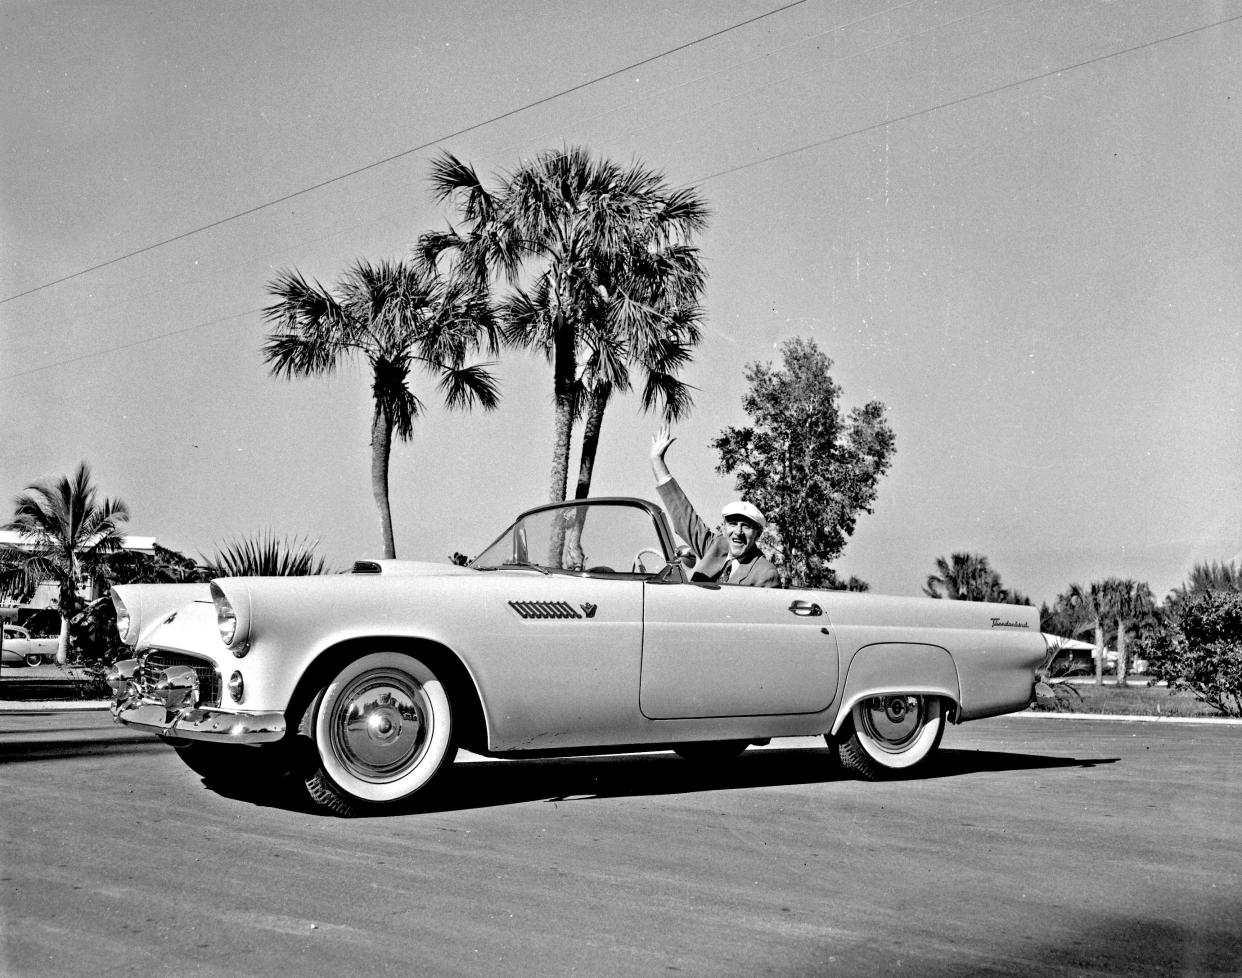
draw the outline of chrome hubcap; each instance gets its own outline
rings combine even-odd
[[[333,752],[350,774],[362,780],[376,783],[394,780],[404,775],[420,761],[429,740],[432,714],[421,684],[408,675],[394,670],[375,670],[354,678],[335,700],[329,726],[329,735]]]
[[[900,753],[908,748],[918,735],[924,726],[923,702],[921,697],[892,695],[868,698],[861,703],[859,713],[865,733],[879,749],[892,753]]]

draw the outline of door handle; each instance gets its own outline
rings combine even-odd
[[[817,603],[800,600],[795,600],[789,606],[789,611],[799,616],[822,616],[823,612],[821,607]]]

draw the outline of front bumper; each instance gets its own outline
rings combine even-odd
[[[264,744],[281,740],[287,731],[284,713],[239,711],[197,706],[197,683],[192,670],[174,666],[146,683],[137,680],[138,660],[125,660],[116,664],[109,670],[108,681],[113,691],[112,715],[117,722],[170,739],[238,744]]]

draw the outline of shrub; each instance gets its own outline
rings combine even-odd
[[[1242,717],[1242,592],[1210,591],[1188,601],[1177,610],[1171,622],[1141,643],[1141,654],[1149,661],[1148,672],[1153,681],[1167,680],[1170,688],[1188,690],[1200,701],[1229,716]]]

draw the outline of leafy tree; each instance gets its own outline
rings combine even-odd
[[[889,469],[896,442],[885,416],[884,404],[874,400],[844,416],[840,404],[841,390],[829,375],[832,363],[812,339],[793,338],[782,345],[783,366],[775,370],[771,363],[751,363],[745,374],[750,385],[742,406],[753,422],[750,426],[725,429],[712,443],[720,458],[718,472],[736,475],[736,489],[769,516],[774,561],[788,583],[801,587],[822,587],[836,579],[829,564],[840,555],[860,513],[871,513],[880,477]]]
[[[18,533],[29,549],[9,548],[0,556],[0,592],[30,594],[43,581],[55,581],[58,591],[58,609],[62,621],[56,662],[66,664],[70,637],[70,622],[80,609],[79,587],[83,581],[97,577],[108,557],[119,549],[122,525],[129,519],[129,510],[121,500],[100,497],[86,462],[81,462],[72,476],[50,477],[31,484],[16,498],[14,519],[3,527]]]
[[[1147,657],[1152,681],[1167,681],[1171,689],[1190,690],[1197,699],[1230,716],[1242,717],[1242,591],[1221,589],[1204,591],[1190,597],[1177,608],[1170,628],[1159,631],[1141,642],[1142,653]]]
[[[1000,576],[991,566],[988,558],[984,555],[965,552],[955,552],[947,559],[938,556],[935,561],[936,571],[927,577],[923,590],[926,595],[934,598],[1030,605],[1030,599],[1015,589],[1006,588],[1002,583]]]
[[[360,259],[351,266],[332,290],[308,283],[297,271],[282,271],[267,287],[278,301],[264,310],[266,320],[276,328],[266,338],[263,353],[273,375],[289,378],[330,375],[345,360],[358,355],[368,362],[372,376],[372,490],[380,515],[385,557],[396,556],[389,496],[389,465],[393,432],[403,441],[411,438],[414,421],[424,413],[425,405],[409,386],[411,372],[418,366],[435,378],[446,408],[496,407],[499,397],[494,378],[485,365],[468,362],[481,348],[494,355],[499,343],[486,290],[466,281],[445,281],[432,270],[409,261],[370,263]]]
[[[230,541],[218,548],[213,556],[205,558],[209,577],[286,576],[308,576],[329,573],[325,568],[325,559],[317,553],[318,541],[295,538],[279,538],[269,531]]]
[[[211,576],[207,567],[201,566],[191,558],[174,550],[155,544],[151,555],[138,551],[120,550],[108,556],[101,566],[99,575],[108,586],[133,583],[199,583],[209,581]]]
[[[549,500],[565,499],[573,421],[579,416],[578,397],[584,386],[592,392],[588,412],[588,437],[598,444],[598,427],[612,392],[628,385],[617,368],[626,361],[658,366],[661,343],[690,344],[697,340],[697,299],[704,277],[692,239],[705,225],[707,209],[692,190],[670,190],[661,174],[637,163],[627,168],[593,157],[580,147],[542,153],[503,178],[494,190],[487,190],[472,167],[446,152],[434,162],[431,180],[436,199],[459,205],[459,227],[422,236],[418,249],[424,263],[434,265],[444,253],[453,255],[453,275],[481,285],[498,276],[507,281],[511,292],[498,306],[505,337],[510,344],[542,352],[552,362],[555,417]],[[664,394],[666,410],[679,415],[685,393],[655,384],[652,399]],[[600,361],[586,383],[577,366],[588,346]],[[583,460],[587,484],[594,455],[589,450]]]

